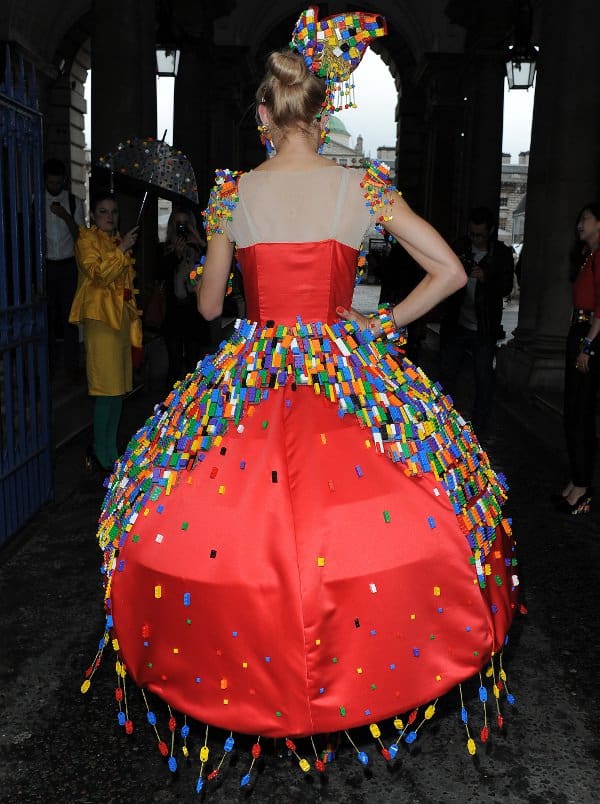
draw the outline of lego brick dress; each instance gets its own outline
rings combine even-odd
[[[115,469],[103,507],[99,536],[104,553],[107,623],[104,642],[114,641],[120,674],[166,701],[174,711],[227,730],[266,736],[304,736],[371,724],[431,701],[478,672],[502,646],[516,608],[515,546],[501,509],[506,497],[504,478],[495,474],[471,430],[440,389],[392,343],[339,319],[335,308],[351,306],[360,242],[389,191],[371,174],[334,166],[302,172],[256,170],[238,178],[224,171],[213,193],[207,221],[237,244],[249,318],[238,322],[233,336],[179,383],[135,436]]]

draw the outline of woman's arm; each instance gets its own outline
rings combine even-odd
[[[99,242],[93,231],[81,229],[75,245],[75,256],[80,270],[91,280],[101,285],[107,286],[127,270],[131,262],[130,256],[115,245],[109,252],[103,255],[101,251]]]
[[[234,245],[224,233],[222,234],[214,234],[208,242],[206,257],[202,276],[196,287],[198,310],[206,320],[212,320],[218,317],[222,311],[233,254]]]
[[[385,210],[391,212],[392,218],[382,223],[385,228],[426,272],[426,277],[400,302],[392,310],[393,318],[397,326],[404,326],[421,317],[444,299],[465,285],[467,277],[458,257],[437,231],[421,217],[414,213],[397,192],[389,193],[393,201],[392,207],[386,205]],[[367,325],[367,319],[354,311],[338,311],[341,315],[355,321],[363,328]]]
[[[594,318],[586,337],[583,342],[576,360],[576,368],[583,373],[588,373],[590,369],[589,362],[590,358],[592,355],[592,346],[591,342],[600,334],[600,318]],[[599,347],[595,346],[594,353]],[[586,349],[589,351],[582,351]]]

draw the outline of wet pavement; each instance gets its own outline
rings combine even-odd
[[[522,600],[529,613],[516,619],[504,663],[516,702],[507,714],[504,733],[492,727],[492,738],[473,758],[468,755],[457,691],[447,695],[412,747],[402,749],[391,768],[378,756],[368,733],[353,735],[371,756],[371,769],[363,770],[347,742],[323,777],[303,774],[281,744],[265,743],[264,759],[255,770],[250,792],[240,791],[239,782],[250,765],[244,745],[225,763],[222,781],[208,786],[208,796],[195,794],[198,740],[193,743],[193,766],[170,773],[145,718],[139,694],[131,688],[129,701],[138,729],[128,738],[117,724],[112,652],[107,655],[86,696],[79,693],[85,669],[92,662],[103,625],[99,551],[93,535],[103,491],[98,479],[83,472],[83,457],[89,432],[65,441],[56,454],[56,498],[0,554],[0,803],[73,802],[80,804],[127,802],[257,801],[275,804],[329,802],[348,804],[473,802],[582,803],[600,801],[600,739],[597,669],[600,665],[599,595],[600,571],[600,507],[587,516],[572,518],[556,514],[548,498],[564,481],[565,463],[560,419],[547,406],[538,407],[500,387],[494,431],[487,447],[495,468],[506,473],[512,492],[506,512],[512,517],[519,547]],[[126,403],[122,427],[124,437],[141,424],[161,395],[157,390],[141,388]],[[457,402],[469,409],[469,375],[465,375]],[[422,362],[435,377],[436,353],[425,348]],[[477,716],[476,685],[468,687],[468,708]]]

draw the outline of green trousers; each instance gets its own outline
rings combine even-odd
[[[96,396],[94,406],[93,435],[93,447],[96,457],[102,466],[107,469],[112,469],[114,464],[118,457],[117,434],[121,415],[123,398],[119,396]]]

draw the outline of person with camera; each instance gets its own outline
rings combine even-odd
[[[190,285],[189,276],[191,270],[204,253],[206,243],[199,233],[193,212],[188,207],[174,206],[167,225],[167,236],[159,255],[157,279],[164,284],[165,302],[165,315],[161,328],[168,355],[168,384],[170,385],[194,369],[201,355],[203,346],[208,344],[210,340],[209,326],[197,310],[195,291]]]
[[[497,341],[503,337],[502,320],[503,301],[512,291],[514,266],[512,249],[497,240],[494,215],[487,207],[477,207],[469,212],[467,235],[456,242],[453,247],[468,275],[468,283],[445,302],[440,331],[441,347],[440,362],[440,378],[445,391],[452,395],[463,362],[470,355],[474,374],[474,399],[471,420],[480,439],[487,437],[492,410],[495,375],[494,365]]]

